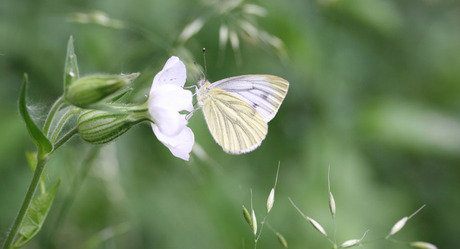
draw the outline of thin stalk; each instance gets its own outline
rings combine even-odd
[[[159,32],[153,32],[150,30],[142,27],[138,25],[128,23],[126,27],[126,29],[130,31],[138,34],[142,36],[148,40],[162,48],[165,48],[166,51],[169,51],[171,46],[171,42],[167,41],[168,40],[161,36],[160,37]]]
[[[266,214],[262,222],[261,221],[261,225],[260,230],[258,235],[256,236],[254,245],[254,249],[257,249],[257,245],[262,233],[264,226],[266,222],[266,220],[268,216],[268,214]]]
[[[11,229],[6,240],[5,241],[1,249],[6,249],[10,248],[17,234],[20,227],[23,222],[27,212],[28,211],[33,200],[34,194],[40,182],[41,177],[45,169],[46,163],[48,159],[49,154],[45,156],[41,156],[40,153],[37,157],[37,163],[32,180],[30,184],[27,192],[23,201],[21,208],[14,221]]]
[[[74,127],[57,141],[54,145],[53,149],[56,150],[62,145],[66,142],[74,135],[78,133],[77,127]]]
[[[52,152],[45,155],[37,154],[37,164],[35,168],[34,174],[20,209],[16,217],[5,241],[1,248],[4,249],[9,249],[12,245],[20,227],[23,222],[33,200],[34,193],[40,184],[41,177],[46,167],[46,163]],[[58,141],[54,145],[54,151],[67,141],[74,135],[78,132],[76,126],[67,133]]]
[[[55,102],[51,108],[46,119],[43,130],[43,132],[47,137],[51,134],[47,134],[49,133],[51,124],[57,111],[61,108],[64,103],[63,98],[63,96],[60,96]]]
[[[46,188],[45,183],[43,179],[41,179],[40,182],[40,192],[41,194],[45,194],[46,192]]]
[[[74,113],[73,108],[71,108],[67,111],[65,112],[61,118],[56,126],[55,130],[54,130],[50,140],[54,143],[55,142],[56,142],[58,136],[62,130],[65,124],[72,114]]]

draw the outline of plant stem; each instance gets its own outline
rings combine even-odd
[[[49,155],[43,156],[39,154],[37,156],[37,163],[32,180],[30,184],[27,192],[24,199],[20,210],[15,219],[7,238],[3,244],[2,249],[6,249],[11,248],[11,246],[26,215],[32,202],[34,194],[39,184],[42,174],[44,171]]]
[[[61,117],[61,118],[55,128],[50,139],[52,143],[55,143],[57,139],[58,135],[59,135],[68,119],[69,119],[74,112],[74,110],[71,106]]]
[[[9,249],[12,245],[20,227],[23,222],[33,200],[34,194],[36,190],[40,184],[40,180],[43,173],[46,167],[46,163],[53,152],[57,149],[74,135],[77,134],[77,128],[75,127],[63,136],[55,143],[53,147],[53,151],[49,153],[44,155],[39,152],[37,155],[37,164],[35,168],[34,174],[22,204],[21,208],[16,217],[7,238],[1,248],[4,249]]]
[[[48,134],[53,119],[56,113],[62,106],[64,103],[63,98],[61,95],[55,102],[51,108],[47,116],[47,118],[44,125],[43,132],[46,135],[44,136],[48,136],[51,134]]]
[[[74,127],[64,135],[54,144],[53,151],[57,150],[58,148],[66,142],[74,135],[78,133],[77,127]]]

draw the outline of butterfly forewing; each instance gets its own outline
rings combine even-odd
[[[218,144],[223,147],[224,151],[234,154],[239,154],[251,151],[258,147],[267,134],[268,128],[267,124],[263,117],[250,105],[236,96],[224,90],[213,88],[207,92],[202,105],[203,112],[207,123],[213,137]]]
[[[267,123],[274,117],[286,95],[289,85],[288,81],[279,77],[271,75],[243,75],[241,76],[237,76],[224,79],[211,84],[210,89],[221,89],[231,93],[245,102],[257,111]]]

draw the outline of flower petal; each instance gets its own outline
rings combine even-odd
[[[171,152],[175,156],[184,160],[189,160],[190,155],[189,155],[192,149],[194,142],[194,135],[192,131],[189,127],[185,127],[178,135],[174,136],[167,136],[161,132],[159,128],[156,124],[152,124],[152,128],[154,133],[160,142],[162,142]]]
[[[185,110],[192,111],[193,109],[192,101],[193,99],[191,91],[185,90],[182,87],[174,85],[163,85],[156,88],[150,93],[149,109],[153,109],[159,106],[177,111],[177,112]]]
[[[186,127],[187,123],[185,119],[185,115],[181,115],[176,111],[168,108],[160,107],[156,107],[154,108],[150,108],[150,114],[155,123],[158,127],[161,132],[167,136],[175,136],[179,133]]]
[[[176,56],[172,56],[166,63],[162,70],[155,76],[153,82],[150,93],[156,88],[166,84],[170,84],[178,86],[183,87],[186,81],[186,68],[183,62]]]
[[[187,125],[186,115],[179,113],[182,111],[192,111],[194,107],[192,103],[193,99],[191,91],[183,89],[186,79],[186,69],[184,63],[178,57],[172,56],[166,63],[162,70],[154,77],[148,101],[148,110],[151,117],[153,131],[157,138],[171,151],[173,155],[184,160],[188,160],[194,143],[194,135],[191,129],[185,125]]]

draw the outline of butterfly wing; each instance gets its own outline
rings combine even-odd
[[[202,108],[206,122],[213,137],[218,144],[223,148],[225,152],[233,154],[240,154],[252,151],[260,145],[262,141],[266,136],[268,129],[267,123],[261,115],[249,104],[228,92],[217,88],[212,88],[206,94],[206,99],[203,103]]]
[[[209,88],[213,89],[217,88],[229,92],[244,101],[258,112],[263,118],[267,122],[273,119],[286,95],[288,90],[289,84],[285,79],[271,75],[242,75],[223,79],[212,84]]]

